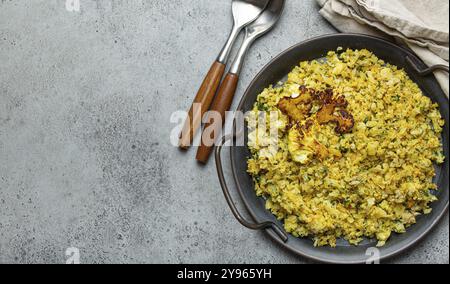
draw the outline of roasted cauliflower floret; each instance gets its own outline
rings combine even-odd
[[[328,156],[329,152],[327,148],[315,139],[312,131],[305,132],[303,131],[304,127],[299,127],[298,125],[294,125],[288,132],[288,150],[290,154],[293,161],[303,164],[308,164],[312,158],[316,157],[322,160]]]
[[[315,139],[311,131],[312,126],[316,124],[320,125],[332,122],[337,124],[336,129],[336,133],[347,133],[351,131],[354,125],[354,121],[353,116],[343,109],[347,107],[348,103],[344,97],[340,96],[334,99],[332,90],[318,91],[301,86],[299,88],[300,95],[293,97],[283,98],[279,101],[278,106],[281,111],[288,116],[292,126],[288,134],[288,149],[294,161],[303,164],[309,163],[312,158],[316,157],[321,160],[325,159],[329,154],[329,150]],[[313,106],[318,106],[319,110],[315,115],[313,110]]]
[[[289,152],[293,161],[303,164],[307,164],[310,161],[314,154],[312,150],[305,147],[303,139],[304,138],[302,134],[297,127],[294,127],[289,130],[287,138],[288,140],[288,144],[287,142]]]
[[[299,96],[294,98],[290,97],[281,99],[278,105],[279,109],[284,113],[292,120],[299,122],[305,119],[309,113],[311,109],[313,100],[312,96],[309,92],[303,91],[301,87],[300,90],[301,92]]]
[[[335,113],[335,110],[338,104],[327,104],[322,107],[319,111],[316,116],[317,122],[321,124],[325,124],[331,122],[337,123],[336,132],[340,134],[347,133],[351,132],[351,131],[354,126],[354,119],[352,115],[346,111],[341,109]]]
[[[344,109],[349,105],[344,96],[333,97],[333,90],[317,91],[305,87],[300,85],[299,89],[300,93],[298,97],[290,97],[281,99],[278,104],[279,109],[289,117],[292,122],[299,123],[310,117],[314,105],[319,105],[319,110],[316,115],[316,119],[319,124],[324,124],[332,122],[337,124],[336,129],[335,129],[338,134],[349,133],[354,126],[354,119],[352,115]]]

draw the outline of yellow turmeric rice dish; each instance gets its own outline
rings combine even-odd
[[[434,164],[442,164],[444,160],[441,138],[444,122],[436,105],[422,93],[419,87],[409,79],[404,71],[379,59],[367,50],[340,50],[329,52],[325,59],[302,62],[289,74],[286,82],[265,89],[258,97],[253,109],[246,117],[249,129],[248,144],[251,154],[248,160],[248,172],[253,178],[257,195],[266,198],[266,206],[278,219],[283,221],[285,229],[294,236],[312,238],[315,246],[336,246],[337,239],[344,239],[355,246],[365,238],[376,239],[382,247],[393,233],[405,233],[406,229],[415,223],[418,215],[431,213],[430,203],[437,200],[432,191],[438,189],[432,181],[435,174]],[[262,121],[261,117],[271,118]]]

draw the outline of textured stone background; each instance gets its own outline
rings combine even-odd
[[[0,263],[65,263],[65,248],[74,246],[80,249],[82,263],[192,263],[244,262],[273,263],[302,263],[306,260],[283,251],[262,233],[247,230],[235,221],[226,205],[219,187],[213,163],[206,167],[199,167],[194,160],[195,150],[184,154],[169,144],[169,137],[172,126],[168,120],[173,111],[187,109],[202,78],[221,47],[231,26],[230,1],[216,0],[117,0],[107,1],[81,0],[81,13],[72,13],[65,10],[65,0],[0,0]],[[292,45],[307,38],[336,31],[318,15],[314,0],[288,0],[285,14],[277,28],[254,46],[247,60],[238,93],[241,94],[257,71],[275,55]],[[401,263],[449,263],[449,222],[448,217],[416,248],[391,261]]]

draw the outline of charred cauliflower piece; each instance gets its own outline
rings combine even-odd
[[[353,116],[345,110],[339,110],[339,116],[337,116],[337,121],[338,125],[336,128],[336,132],[343,134],[343,133],[347,133],[351,132],[354,126],[355,122]]]
[[[307,164],[311,161],[313,157],[317,157],[321,160],[325,159],[328,155],[328,149],[314,138],[312,131],[305,132],[303,131],[304,127],[299,127],[298,125],[294,125],[288,132],[288,150],[290,154],[293,161],[303,164]]]
[[[288,97],[290,98],[285,98],[281,99],[278,105],[279,109],[284,113],[292,120],[299,122],[304,120],[310,111],[311,110],[313,98],[311,94],[304,89],[300,88],[301,93],[298,97],[294,98]]]
[[[353,116],[344,109],[349,105],[344,96],[338,96],[337,98],[333,98],[333,90],[317,91],[307,88],[304,86],[299,87],[300,95],[295,98],[285,98],[281,99],[278,105],[279,109],[288,116],[292,122],[299,123],[307,119],[310,114],[313,104],[314,103],[319,103],[320,109],[316,116],[316,118],[319,124],[325,124],[331,122],[337,123],[336,132],[340,134],[352,132],[351,131],[354,126],[354,121]],[[335,114],[337,107],[340,110]]]
[[[337,124],[335,131],[340,134],[350,132],[354,126],[354,121],[353,116],[344,109],[349,105],[344,96],[333,98],[333,90],[317,91],[301,86],[299,89],[300,93],[299,97],[291,97],[281,99],[278,106],[281,111],[289,117],[291,128],[288,133],[288,150],[292,159],[296,162],[303,164],[308,164],[314,156],[321,160],[325,159],[329,154],[329,150],[315,139],[312,129],[315,124],[321,125],[332,122]],[[320,106],[319,110],[315,115],[311,113],[313,104]]]
[[[328,105],[324,105],[319,111],[316,116],[317,122],[320,124],[324,124],[326,123],[335,121],[336,116],[335,118],[334,114],[335,106],[330,104],[326,104]]]
[[[290,154],[293,161],[303,164],[307,164],[313,156],[314,152],[303,144],[305,143],[304,136],[296,125],[289,130],[287,138],[288,140],[288,150]]]
[[[337,123],[335,131],[340,134],[347,133],[351,132],[351,131],[354,126],[354,119],[352,115],[345,110],[339,110],[335,115],[335,110],[338,104],[327,104],[322,107],[319,111],[316,116],[317,122],[320,124],[325,124],[331,122]]]

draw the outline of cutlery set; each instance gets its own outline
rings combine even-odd
[[[202,120],[205,114],[208,110],[220,113],[222,124],[215,123],[214,116],[210,116],[208,124],[205,125],[205,129],[214,126],[218,128],[213,131],[215,137],[211,137],[215,141],[219,136],[220,129],[225,122],[225,112],[230,109],[236,90],[245,57],[249,49],[254,42],[273,28],[281,16],[283,9],[285,0],[232,0],[232,7],[234,24],[228,40],[216,60],[211,67],[202,84],[190,109],[180,136],[179,147],[183,149],[189,148],[197,132],[201,127]],[[238,36],[244,29],[245,35],[240,48],[225,77],[221,83],[231,51]],[[196,155],[196,159],[201,163],[206,164],[211,153],[213,146],[205,144],[202,134],[201,144]]]

